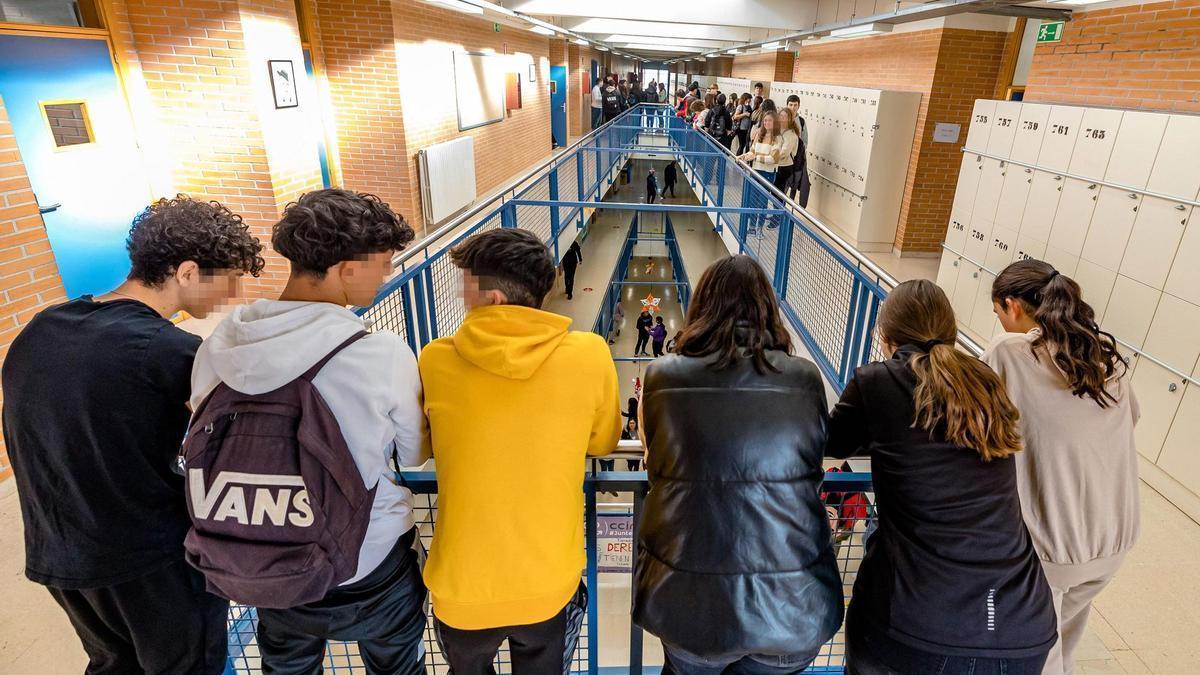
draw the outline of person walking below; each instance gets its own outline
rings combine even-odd
[[[995,311],[1005,332],[994,339],[982,357],[999,375],[1021,415],[1020,428],[1026,449],[1015,460],[1023,515],[1052,592],[1061,640],[1051,649],[1043,672],[1048,675],[1068,675],[1073,672],[1075,652],[1083,636],[1093,601],[1110,582],[1137,540],[1140,528],[1138,462],[1134,431],[1140,412],[1126,365],[1112,335],[1098,328],[1093,308],[1084,301],[1079,284],[1044,262],[1029,260],[1011,264],[994,279],[991,293]]]
[[[184,540],[189,527],[183,479],[172,470],[187,428],[189,381],[200,338],[175,326],[169,318],[182,310],[200,319],[237,294],[240,275],[258,276],[263,267],[262,246],[239,216],[217,202],[195,200],[182,196],[153,203],[135,218],[126,242],[131,266],[127,279],[111,292],[60,303],[38,312],[11,344],[3,366],[3,434],[12,467],[24,530],[26,578],[43,586],[65,613],[88,657],[87,674],[219,675],[226,667],[228,601],[205,591],[204,576],[185,562]],[[9,605],[14,620],[23,611]]]
[[[637,341],[634,352],[634,356],[649,356],[645,350],[648,344],[650,333],[649,331],[653,324],[653,320],[648,309],[643,309],[636,323],[636,327],[638,334]]]
[[[452,262],[463,270],[466,317],[455,333],[427,344],[419,358],[439,490],[437,524],[424,574],[431,593],[436,634],[451,671],[458,675],[491,675],[500,645],[507,640],[512,673],[565,674],[575,652],[589,600],[580,578],[585,567],[583,481],[588,457],[606,456],[616,448],[620,430],[617,374],[610,349],[598,334],[569,331],[570,319],[538,309],[554,284],[554,262],[550,252],[534,233],[516,228],[492,230],[475,235],[449,251]],[[530,435],[530,419],[539,419],[537,432]]]
[[[659,194],[659,189],[655,169],[650,168],[647,174],[646,183],[646,199],[648,204],[654,204]]]
[[[870,456],[879,528],[866,538],[866,551],[855,582],[846,623],[846,672],[858,675],[883,675],[938,672],[947,675],[1037,675],[1057,637],[1052,597],[1028,530],[1022,521],[1015,457],[1021,449],[1017,412],[998,377],[981,361],[955,348],[958,327],[948,298],[932,281],[918,280],[904,282],[890,292],[878,312],[878,328],[886,360],[858,367],[830,414],[827,454],[832,457]]]
[[[664,346],[667,334],[667,330],[664,324],[663,317],[659,316],[655,318],[655,324],[651,330],[652,352],[654,357],[660,357],[664,355]]]
[[[665,199],[668,189],[671,193],[671,197],[675,198],[674,188],[677,181],[677,167],[675,161],[671,159],[668,163],[664,171],[664,186],[660,195]]]
[[[573,299],[573,291],[576,269],[583,261],[581,248],[577,241],[573,241],[568,250],[564,255],[560,263],[562,269],[566,294],[568,300]]]
[[[617,338],[620,336],[625,317],[625,313],[622,305],[618,298],[613,310],[612,325],[608,339],[608,344],[615,344]]]
[[[813,362],[792,355],[792,341],[766,274],[752,258],[742,254],[714,262],[699,279],[675,353],[655,361],[647,368],[641,415],[649,490],[641,512],[634,572],[633,621],[662,640],[666,661],[663,672],[679,675],[746,674],[793,674],[805,669],[842,624],[843,593],[828,522],[820,495],[827,409],[822,376]]]

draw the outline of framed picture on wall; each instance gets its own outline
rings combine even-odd
[[[275,109],[298,107],[297,88],[293,60],[269,60],[268,64],[275,105]]]
[[[537,65],[534,63],[530,63],[528,66],[528,81],[532,83],[537,82]]]

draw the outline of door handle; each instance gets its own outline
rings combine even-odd
[[[39,214],[45,214],[50,213],[58,210],[63,205],[60,203],[55,203],[50,205],[43,207],[39,205]]]

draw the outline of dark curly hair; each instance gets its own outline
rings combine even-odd
[[[481,290],[501,290],[510,304],[539,309],[553,286],[555,277],[555,265],[549,249],[531,231],[505,228],[487,231],[472,236],[450,251],[451,259],[457,267],[468,271],[479,280]]]
[[[134,220],[126,242],[131,264],[130,279],[152,286],[160,286],[184,262],[193,260],[202,270],[223,270],[236,269],[257,277],[265,264],[260,254],[264,246],[250,232],[242,218],[217,201],[200,201],[179,193],[174,199],[161,199],[147,207]]]
[[[403,250],[416,236],[406,220],[374,195],[338,189],[324,189],[305,194],[285,208],[282,220],[273,227],[272,243],[276,251],[291,262],[294,271],[322,279],[329,268],[341,262],[358,258],[371,253]]]

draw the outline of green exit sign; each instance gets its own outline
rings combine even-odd
[[[494,22],[493,25],[493,30],[496,34],[500,32],[500,25],[498,22]]]
[[[1057,42],[1061,41],[1064,29],[1065,22],[1060,21],[1054,22],[1044,22],[1040,25],[1037,37],[1037,43],[1044,43]]]

